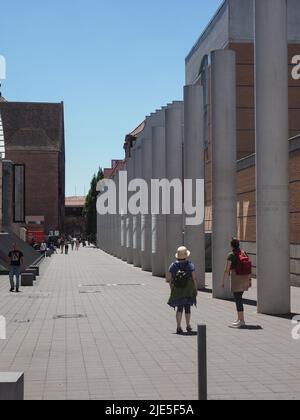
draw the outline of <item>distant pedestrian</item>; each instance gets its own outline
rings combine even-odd
[[[251,286],[251,282],[252,266],[251,262],[248,256],[245,251],[240,248],[240,242],[236,239],[232,239],[231,244],[232,251],[228,256],[222,281],[222,288],[225,288],[225,279],[231,277],[231,292],[233,293],[236,305],[238,315],[238,319],[230,326],[233,328],[242,328],[246,325],[245,320],[243,298],[244,292],[248,291]]]
[[[79,251],[80,243],[80,241],[77,237],[76,242],[76,251]]]
[[[182,325],[181,327],[183,314],[185,310],[186,325],[186,329],[189,334],[193,331],[191,324],[191,307],[197,304],[197,286],[195,268],[193,264],[188,259],[190,256],[190,251],[188,251],[186,247],[179,247],[176,256],[176,261],[170,266],[168,278],[171,290],[171,295],[168,304],[175,309],[177,308],[176,318],[177,324],[177,330],[176,332],[178,335],[183,334]]]
[[[64,253],[65,241],[62,237],[61,239],[60,245],[61,253],[62,255]]]
[[[45,257],[46,259],[47,248],[47,244],[44,242],[42,242],[40,246],[40,251],[41,255]]]
[[[8,255],[9,271],[10,287],[11,285],[10,292],[14,292],[16,286],[16,292],[17,294],[19,291],[19,283],[21,271],[23,264],[24,257],[22,252],[18,250],[15,243],[14,243],[11,250]],[[14,281],[14,277],[16,277],[16,285],[15,285]]]
[[[69,242],[66,240],[64,245],[65,249],[65,255],[68,255],[69,251]]]
[[[72,237],[70,244],[71,242],[71,246],[73,252],[74,251],[75,243],[74,237],[73,239]]]

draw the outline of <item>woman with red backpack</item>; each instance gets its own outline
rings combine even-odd
[[[231,277],[231,290],[234,296],[237,308],[238,318],[232,325],[233,328],[242,328],[246,325],[245,321],[243,299],[244,292],[248,291],[251,285],[252,264],[248,256],[245,251],[241,250],[240,243],[236,238],[231,241],[232,252],[228,256],[226,264],[223,278],[222,283],[222,287],[225,288],[225,280],[227,277]]]

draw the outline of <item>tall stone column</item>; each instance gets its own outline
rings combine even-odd
[[[111,215],[112,223],[112,230],[111,234],[112,246],[112,252],[111,252],[114,257],[117,257],[117,216],[118,215],[115,214]],[[115,183],[116,185],[117,179],[116,173],[113,178],[113,180]]]
[[[129,264],[133,264],[133,216],[128,211],[128,214],[126,220],[126,237],[127,257],[127,263]],[[127,162],[128,182],[129,183],[134,177],[134,163],[132,159],[133,158],[129,158]]]
[[[119,188],[120,184],[119,179],[119,170],[117,171],[115,181],[116,181],[117,201],[117,213],[115,217],[116,221],[115,230],[116,228],[115,236],[116,246],[116,250],[115,254],[117,258],[121,259],[122,255],[121,250],[121,217],[119,209],[119,203],[120,205],[119,196]]]
[[[126,229],[127,223],[127,214],[121,214],[120,217],[120,222],[121,226],[120,230],[121,230],[120,234],[121,238],[121,258],[125,263],[127,260],[127,227]],[[127,163],[125,163],[124,166],[123,170],[124,172],[127,171]]]
[[[152,214],[152,270],[153,276],[164,277],[166,274],[166,268],[165,264],[166,256],[166,215],[161,214]],[[153,127],[152,132],[152,175],[153,179],[161,180],[166,178],[166,153],[165,130],[164,125],[159,127]]]
[[[204,119],[203,104],[203,90],[202,86],[197,85],[195,86],[186,86],[184,89],[184,155],[185,163],[184,167],[185,179],[191,179],[193,182],[193,200],[195,200],[196,188],[196,180],[204,180],[205,174],[204,134],[203,123]],[[191,258],[196,267],[198,289],[205,288],[205,226],[203,221],[201,225],[193,226],[185,226],[185,238],[184,236],[185,245],[191,252]]]
[[[141,267],[141,215],[139,214],[133,217],[133,263],[135,267]],[[141,151],[140,140],[137,140],[133,153],[134,153],[135,178],[140,179],[142,178],[142,172]]]
[[[288,51],[287,28],[287,0],[255,0],[255,43],[256,85],[256,162],[257,196],[257,266],[258,288],[258,312],[273,315],[290,313],[291,309],[290,278],[290,245],[289,222],[289,155],[288,132]]]
[[[213,298],[227,299],[232,297],[229,281],[227,282],[224,290],[221,286],[226,259],[230,251],[230,244],[232,237],[235,237],[237,233],[237,196],[236,181],[237,171],[236,126],[236,61],[235,52],[230,50],[217,50],[212,53],[212,194],[213,226],[212,242],[213,256]]]
[[[152,223],[150,209],[150,196],[149,194],[148,210],[148,214],[144,215],[143,213],[141,216],[141,266],[143,271],[152,271],[152,240],[151,225]],[[142,179],[146,181],[149,187],[151,186],[152,170],[152,132],[150,127],[149,137],[144,137],[141,143],[142,161]],[[150,187],[149,190],[150,193]]]
[[[2,164],[2,159],[0,156],[0,234],[2,230],[2,220],[3,216],[2,205],[3,200],[2,199],[2,179],[3,175]]]
[[[175,102],[167,108],[165,112],[166,124],[165,130],[166,136],[166,177],[169,181],[173,181],[175,179],[183,180],[183,125],[184,111],[183,102]],[[183,245],[184,241],[183,232],[183,215],[174,214],[174,194],[171,192],[171,214],[166,216],[166,271],[167,273],[170,265],[174,260],[176,252],[178,247]]]

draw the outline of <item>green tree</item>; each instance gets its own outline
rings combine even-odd
[[[91,242],[96,243],[97,231],[97,211],[96,206],[98,193],[97,190],[97,183],[104,178],[104,176],[102,168],[99,168],[98,173],[94,175],[91,182],[90,189],[87,196],[84,209],[84,213],[86,224],[86,234]]]

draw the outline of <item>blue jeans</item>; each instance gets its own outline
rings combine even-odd
[[[18,290],[20,283],[19,281],[20,277],[20,273],[21,267],[19,266],[10,266],[9,277],[12,290],[13,289],[15,288],[14,279],[15,276],[16,278],[16,287]]]

